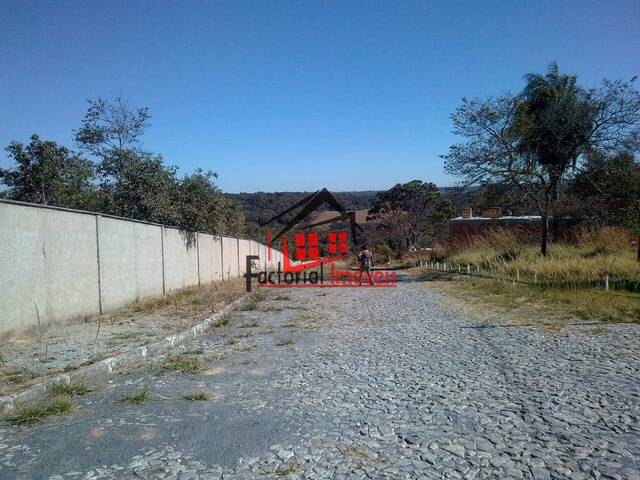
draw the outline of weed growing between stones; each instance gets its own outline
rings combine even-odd
[[[294,343],[294,341],[292,337],[287,337],[289,338],[284,338],[277,341],[276,344],[278,346],[285,346],[290,345]]]
[[[247,302],[244,303],[240,309],[240,310],[245,311],[250,311],[257,310],[259,303],[265,300],[267,297],[266,293],[261,291],[257,291],[251,295]]]
[[[51,399],[43,401],[27,406],[19,406],[17,409],[17,414],[13,417],[9,419],[9,423],[16,426],[26,426],[38,423],[48,417],[64,415],[71,415],[75,409],[74,405],[67,396],[59,395]]]
[[[140,392],[131,394],[122,398],[121,403],[135,406],[140,405],[146,402],[151,398],[150,391],[150,376],[146,376],[144,384],[142,389]]]
[[[179,371],[183,373],[190,373],[194,374],[200,372],[202,369],[200,359],[193,355],[185,354],[173,354],[168,356],[162,366],[163,370],[168,370]]]
[[[210,398],[208,393],[203,391],[199,391],[195,392],[191,392],[187,394],[182,397],[186,400],[191,401],[208,401]]]
[[[72,382],[68,384],[60,382],[50,386],[48,390],[48,393],[53,396],[67,396],[71,397],[84,395],[94,390],[88,386],[84,381],[78,381],[76,382]]]
[[[215,322],[214,322],[213,326],[217,328],[219,327],[226,326],[229,324],[230,319],[230,315],[227,313],[220,316],[220,318]]]

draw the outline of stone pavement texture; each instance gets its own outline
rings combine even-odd
[[[216,329],[187,347],[202,359],[205,369],[195,375],[146,366],[95,383],[93,393],[75,399],[78,409],[72,416],[53,418],[33,427],[17,427],[0,422],[0,479],[221,479],[280,478],[357,479],[449,478],[540,479],[639,479],[640,475],[640,340],[638,325],[606,325],[595,335],[592,326],[574,326],[554,335],[534,327],[507,327],[500,319],[479,323],[468,318],[426,285],[403,277],[397,289],[294,289],[270,291],[257,310],[234,312],[228,326]],[[124,405],[118,400],[148,383],[151,399],[142,405]],[[187,392],[208,391],[208,401],[188,401],[182,398]]]

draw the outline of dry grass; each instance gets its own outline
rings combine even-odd
[[[147,374],[145,378],[144,383],[142,388],[139,392],[130,394],[124,397],[120,401],[120,403],[137,406],[145,403],[150,400],[151,396],[150,391],[150,387],[151,377]]]
[[[213,323],[213,326],[217,328],[228,325],[230,320],[231,316],[229,313],[225,313],[227,314],[222,315],[218,320]]]
[[[27,406],[18,406],[16,415],[9,419],[10,424],[18,426],[25,426],[38,423],[48,417],[64,415],[70,415],[74,412],[75,408],[70,399],[66,396],[55,396],[54,398],[43,401]]]
[[[368,459],[368,455],[363,451],[355,447],[349,447],[345,449],[343,453],[347,456],[357,460],[364,460]]]
[[[288,466],[282,467],[273,471],[273,475],[274,474],[278,477],[283,477],[293,475],[297,475],[302,472],[302,468],[299,464],[294,464]]]
[[[191,401],[207,401],[211,398],[210,397],[208,393],[203,391],[198,391],[196,392],[192,392],[187,394],[182,397],[186,400]]]
[[[53,385],[49,386],[48,391],[49,394],[55,396],[67,396],[72,397],[77,396],[81,396],[91,392],[93,389],[88,386],[84,381],[79,381],[75,382],[67,383],[60,382]]]
[[[265,300],[267,297],[266,293],[262,291],[257,291],[251,295],[247,301],[241,306],[240,310],[245,311],[250,311],[257,310],[259,303]]]
[[[203,369],[199,358],[196,356],[188,354],[174,354],[168,356],[162,366],[163,370],[179,371],[183,373],[189,373],[194,374],[199,372]]]
[[[244,292],[241,281],[233,279],[228,281],[201,286],[181,289],[163,297],[144,299],[130,305],[127,310],[131,313],[144,314],[158,313],[169,314],[208,314],[241,297]]]
[[[256,321],[251,321],[253,322],[248,322],[238,325],[238,328],[253,328],[258,326],[260,324]]]
[[[578,234],[577,242],[573,244],[554,244],[550,246],[549,254],[545,257],[539,255],[538,246],[521,243],[515,234],[503,231],[492,232],[483,237],[476,238],[470,245],[457,249],[446,261],[456,267],[470,265],[475,270],[477,266],[486,274],[514,278],[519,276],[523,280],[549,286],[570,286],[574,287],[595,286],[602,286],[605,275],[609,275],[611,287],[640,292],[640,263],[636,261],[635,253],[631,247],[631,240],[625,230],[614,228],[607,228],[594,231],[584,230]]]
[[[247,352],[256,348],[256,345],[254,344],[247,344],[239,346],[235,349],[239,352]]]
[[[511,283],[492,280],[471,278],[452,282],[439,283],[437,287],[454,296],[470,307],[473,312],[481,316],[485,314],[489,315],[496,312],[507,313],[511,323],[515,324],[560,322],[564,321],[613,322],[640,322],[640,295],[632,294],[620,294],[616,292],[601,292],[585,289],[557,288],[545,288],[537,286],[519,284],[514,287]]]
[[[276,341],[276,346],[286,346],[291,345],[295,342],[294,341],[292,337],[290,337],[286,338],[280,339]]]

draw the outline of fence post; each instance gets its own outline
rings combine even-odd
[[[534,271],[534,284],[537,284],[538,282],[538,276],[537,271]]]
[[[443,267],[444,271],[447,271],[447,264],[448,263],[444,262],[444,269]]]
[[[462,266],[458,265],[458,273],[462,272],[461,271],[461,267]]]
[[[470,266],[471,265],[467,264],[467,275],[470,275]]]
[[[438,261],[436,264],[436,270],[439,270],[440,266],[440,264]]]
[[[609,289],[609,276],[608,272],[605,276],[605,290],[608,291]]]
[[[519,269],[516,269],[516,278],[519,283],[520,279]]]

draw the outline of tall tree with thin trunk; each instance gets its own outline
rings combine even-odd
[[[559,200],[560,190],[569,172],[579,168],[585,155],[595,150],[614,151],[621,148],[636,150],[640,136],[640,94],[633,86],[634,78],[629,82],[604,80],[600,88],[588,90],[578,85],[575,76],[562,74],[554,62],[546,75],[530,74],[525,76],[526,86],[520,94],[515,96],[509,94],[484,100],[463,98],[463,103],[452,116],[455,134],[464,138],[464,142],[451,146],[444,158],[446,172],[465,178],[466,184],[501,184],[516,190],[536,203],[542,219],[540,250],[542,255],[547,255],[549,225]]]

